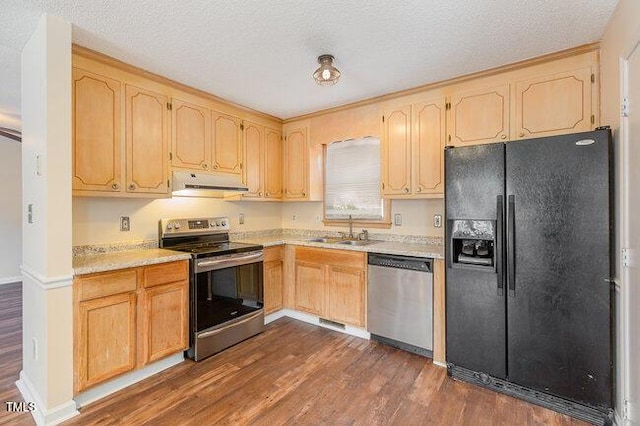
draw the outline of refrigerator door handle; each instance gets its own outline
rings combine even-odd
[[[515,278],[515,204],[515,195],[508,195],[507,216],[507,279],[509,294],[510,296],[515,297],[515,289],[516,285]]]
[[[503,228],[504,224],[503,215],[504,204],[502,195],[497,195],[497,216],[495,249],[495,261],[497,276],[497,296],[503,296],[504,282],[504,269],[503,236]]]

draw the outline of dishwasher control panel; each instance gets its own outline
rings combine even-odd
[[[432,259],[405,256],[381,254],[370,253],[368,257],[368,264],[378,266],[394,268],[412,270],[432,273]]]

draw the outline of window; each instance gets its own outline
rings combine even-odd
[[[362,223],[373,223],[390,224],[389,217],[389,202],[382,199],[381,192],[380,142],[379,138],[368,137],[362,139],[348,140],[327,145],[325,149],[325,168],[324,172],[325,186],[324,209],[325,224],[332,221],[343,223],[351,214],[354,221]]]

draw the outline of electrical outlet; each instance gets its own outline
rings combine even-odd
[[[292,216],[292,221],[296,221],[297,220],[297,216],[298,215],[294,214]]]
[[[120,231],[126,232],[130,231],[130,218],[127,216],[121,216],[120,219]]]
[[[239,224],[241,225],[245,223],[245,218],[244,213],[240,213],[238,219]]]
[[[315,221],[318,222],[322,221],[321,220],[321,216],[320,215],[316,215],[315,217]]]
[[[434,227],[439,228],[442,226],[442,215],[438,214],[435,214],[433,220]]]
[[[394,225],[397,226],[401,226],[402,224],[402,215],[398,213],[397,212],[394,216]]]
[[[28,204],[28,223],[32,224],[34,222],[33,220],[33,216],[34,204]]]

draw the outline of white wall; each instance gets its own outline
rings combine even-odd
[[[611,126],[614,136],[614,142],[616,185],[615,203],[617,207],[616,216],[616,275],[620,278],[620,251],[621,213],[619,207],[621,203],[621,185],[620,114],[620,58],[628,53],[634,42],[640,39],[640,0],[620,0],[616,9],[605,30],[601,43],[601,123]],[[616,292],[616,328],[617,333],[616,348],[617,361],[616,366],[616,411],[620,411],[624,397],[624,387],[627,380],[624,361],[624,352],[625,342],[622,334],[625,330],[622,324],[621,307],[623,305],[619,287]],[[629,330],[629,332],[638,333],[640,330]],[[640,167],[636,164],[630,167]],[[630,284],[624,282],[622,286]]]
[[[141,199],[126,199],[87,197],[73,197],[73,245],[105,244],[112,243],[158,240],[158,222],[161,218],[229,216],[232,232],[276,229],[281,227],[281,217],[282,205],[278,202],[230,201],[208,198],[179,197],[168,199],[149,200]],[[120,216],[129,216],[131,228],[130,232],[121,232],[119,228]],[[244,213],[245,225],[238,224],[238,215]]]
[[[22,197],[21,174],[21,143],[4,137],[0,136],[0,181],[2,185],[0,192],[0,237],[0,284],[21,281],[20,267],[22,260],[22,240],[21,201]]]
[[[438,213],[444,217],[444,199],[434,199],[432,200],[392,200],[391,216],[397,213],[402,214],[402,226],[392,225],[391,229],[377,228],[370,228],[370,233],[389,233],[407,235],[414,235],[434,237],[444,237],[444,227],[438,228],[433,227],[433,216]],[[342,231],[346,228],[331,226],[325,227],[322,222],[323,212],[323,202],[291,202],[293,203],[283,203],[282,215],[282,228],[323,230],[330,231]],[[295,214],[296,219],[292,220]]]
[[[23,324],[23,368],[18,385],[26,400],[35,402],[37,407],[33,414],[39,424],[51,423],[77,413],[73,399],[73,378],[71,224],[71,24],[58,18],[43,15],[34,33],[23,49],[21,66],[23,135],[22,154],[22,212]],[[27,222],[27,205],[33,205],[33,222]]]

